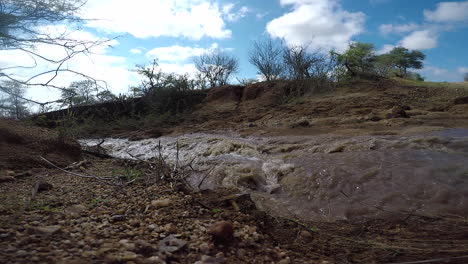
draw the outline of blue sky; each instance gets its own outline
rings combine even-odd
[[[128,86],[138,84],[138,76],[132,71],[136,64],[148,64],[153,58],[158,58],[161,66],[165,71],[182,73],[195,71],[192,61],[192,57],[216,48],[230,52],[240,60],[239,78],[256,78],[256,69],[248,63],[247,55],[253,41],[269,37],[277,39],[284,38],[287,44],[308,44],[313,48],[327,51],[331,49],[344,50],[350,42],[357,41],[373,43],[378,52],[385,52],[395,46],[404,46],[410,49],[419,49],[427,55],[424,69],[419,72],[430,81],[462,81],[463,72],[468,72],[468,10],[468,1],[406,0],[131,0],[89,0],[81,13],[81,17],[98,19],[87,22],[78,32],[74,32],[78,38],[85,39],[107,38],[120,36],[117,40],[112,42],[112,48],[102,47],[96,50],[94,55],[69,62],[69,67],[74,67],[87,73],[94,77],[107,81],[113,91],[117,93],[126,93]],[[42,98],[50,98],[53,93],[41,93]],[[69,78],[61,81],[66,84]]]

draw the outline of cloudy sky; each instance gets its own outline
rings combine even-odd
[[[374,43],[378,52],[385,52],[396,46],[403,46],[410,49],[418,49],[426,53],[425,69],[420,72],[430,81],[461,81],[464,72],[468,72],[468,1],[409,0],[131,0],[90,0],[80,14],[84,18],[93,18],[82,27],[80,31],[72,33],[79,39],[92,39],[120,37],[112,42],[112,47],[100,47],[89,57],[78,57],[69,63],[69,67],[78,69],[98,79],[106,80],[114,93],[125,93],[130,85],[138,83],[138,78],[132,70],[136,64],[146,64],[155,58],[159,60],[161,67],[168,72],[191,73],[195,71],[191,58],[215,48],[224,49],[240,59],[239,78],[256,78],[256,69],[248,64],[247,53],[253,41],[267,37],[284,38],[288,44],[308,44],[312,47],[324,50],[344,50],[350,42],[355,41]],[[15,54],[3,54],[0,62],[10,59],[18,60]],[[52,93],[42,93],[43,98],[51,97]],[[44,48],[44,52],[54,52]]]

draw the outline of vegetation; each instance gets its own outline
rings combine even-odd
[[[195,66],[200,73],[201,79],[206,79],[209,83],[211,88],[218,86],[226,85],[231,75],[238,70],[238,59],[218,50],[216,50],[209,53],[205,53],[199,56],[194,58],[194,62]]]
[[[21,119],[29,115],[29,111],[27,105],[25,101],[21,99],[25,93],[25,86],[13,81],[5,81],[0,84],[5,93],[0,93],[0,117],[4,117],[16,119]]]
[[[468,82],[468,73],[465,73],[464,76],[464,81],[467,82]]]
[[[89,54],[93,48],[110,40],[80,40],[71,38],[67,32],[63,32],[55,34],[49,30],[45,30],[45,26],[53,26],[60,22],[65,22],[71,25],[72,24],[78,25],[83,21],[77,14],[81,7],[85,4],[86,0],[3,0],[0,5],[0,50],[6,50],[20,52],[25,54],[32,58],[36,63],[32,65],[9,65],[0,70],[0,79],[7,80],[30,87],[50,87],[59,89],[63,88],[53,84],[53,80],[61,73],[71,73],[83,79],[94,80],[93,78],[69,68],[65,67],[65,62],[80,54]],[[54,57],[44,54],[38,54],[36,48],[39,45],[54,48],[60,48],[64,50],[66,55],[60,58]],[[38,66],[37,61],[45,62],[48,66],[48,70],[41,72],[30,71],[31,76],[24,76],[20,77],[13,72],[17,69],[33,69]],[[55,102],[39,102],[22,97],[22,99],[32,103],[43,105]],[[8,89],[0,84],[0,90],[5,93],[9,93]]]
[[[248,53],[249,62],[257,68],[259,73],[265,81],[270,81],[280,79],[284,73],[284,69],[282,59],[283,48],[275,43],[270,39],[262,42],[257,41],[253,43],[253,49]]]

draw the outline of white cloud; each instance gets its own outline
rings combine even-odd
[[[411,23],[407,24],[396,25],[390,24],[382,24],[379,28],[380,33],[384,35],[390,34],[393,33],[404,33],[413,31],[418,29],[420,26],[414,23]]]
[[[397,46],[389,44],[385,44],[381,49],[376,52],[377,55],[379,55],[387,53],[394,49]]]
[[[157,58],[159,61],[166,62],[182,62],[194,56],[198,56],[211,50],[218,49],[218,43],[213,43],[210,48],[203,48],[195,47],[181,46],[177,45],[166,47],[158,47],[151,50],[146,53],[146,56],[153,58]]]
[[[137,48],[134,48],[130,50],[130,53],[135,54],[142,54],[142,50]]]
[[[204,37],[217,38],[229,38],[231,35],[231,31],[225,28],[225,23],[223,17],[223,12],[217,4],[209,0],[159,0],[155,1],[139,0],[134,0],[130,2],[125,0],[89,0],[82,13],[84,18],[100,18],[97,20],[91,20],[87,22],[88,26],[111,33],[128,33],[138,38],[161,37],[161,36],[176,37],[185,37],[198,40]]]
[[[288,45],[309,44],[314,48],[319,48],[327,50],[332,49],[342,50],[346,49],[353,36],[357,35],[363,32],[364,28],[365,15],[361,12],[354,13],[343,10],[341,6],[337,0],[280,0],[281,5],[293,5],[293,10],[271,21],[267,25],[267,31],[272,37],[279,38],[285,38]]]
[[[459,67],[458,70],[458,72],[462,74],[467,73],[468,73],[468,67]]]
[[[248,6],[243,6],[236,11],[233,11],[235,5],[231,3],[230,3],[223,6],[222,11],[224,15],[228,21],[233,22],[237,21],[247,16],[247,14],[251,12],[250,8],[246,7]]]
[[[421,74],[426,77],[428,81],[450,81],[448,82],[456,81],[460,81],[460,75],[454,72],[450,71],[446,69],[433,66],[425,66],[424,68],[419,70],[415,70],[415,72],[417,72]]]
[[[426,20],[436,22],[460,22],[468,20],[468,1],[464,1],[462,2],[442,2],[437,4],[436,10],[432,11],[428,10],[424,10],[424,15]]]
[[[411,49],[418,49],[422,50],[427,49],[431,49],[437,47],[438,43],[438,34],[429,30],[422,30],[420,31],[415,31],[401,40],[400,45],[406,48]]]

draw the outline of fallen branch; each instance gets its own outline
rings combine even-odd
[[[55,168],[60,170],[68,174],[83,178],[93,179],[99,181],[99,182],[114,186],[121,187],[123,186],[123,184],[119,184],[109,181],[115,178],[113,177],[100,177],[93,175],[87,175],[74,172],[68,171],[64,169],[59,167],[50,161],[45,158],[41,156],[38,156],[47,163]]]

